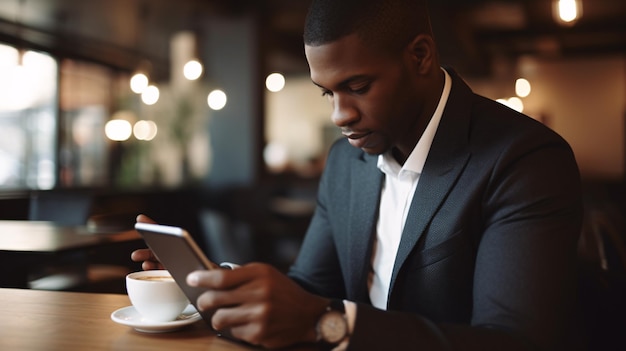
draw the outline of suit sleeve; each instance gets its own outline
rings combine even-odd
[[[308,291],[319,295],[331,298],[344,298],[346,294],[340,265],[329,219],[328,206],[330,187],[329,182],[332,182],[332,176],[329,171],[330,167],[326,167],[321,179],[318,192],[317,206],[295,262],[290,268],[288,275]],[[337,157],[331,150],[329,158]]]

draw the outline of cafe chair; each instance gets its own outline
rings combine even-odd
[[[92,204],[92,199],[89,195],[76,192],[41,191],[31,193],[29,205],[29,220],[40,221],[51,221],[63,225],[73,226],[84,225],[89,215]]]
[[[40,290],[74,291],[123,292],[125,275],[129,273],[131,269],[125,265],[91,263],[90,252],[81,251],[66,254],[44,263],[30,274],[28,288]],[[89,216],[93,200],[90,195],[76,192],[47,191],[43,192],[36,192],[31,195],[29,210],[29,220],[54,222],[58,225],[84,227],[91,232],[100,233],[128,230],[133,229],[134,219],[126,215],[108,215]]]
[[[199,211],[199,216],[206,253],[209,258],[217,263],[226,262],[234,262],[240,264],[246,263],[255,259],[253,245],[252,233],[249,224],[236,220],[224,212],[206,208]]]
[[[28,219],[32,221],[49,221],[59,225],[76,226],[83,225],[87,219],[91,204],[91,198],[83,194],[71,192],[41,191],[31,193],[29,205]],[[75,253],[57,258],[53,262],[47,261],[39,268],[32,271],[28,283],[29,288],[41,290],[65,290],[83,283],[86,278],[86,267],[82,262],[85,258],[83,253]]]
[[[589,342],[589,350],[607,351],[618,350],[626,350],[626,228],[624,220],[617,208],[593,208],[585,211],[583,230],[579,243],[579,259],[581,276],[580,283],[580,296],[582,303],[583,316]]]

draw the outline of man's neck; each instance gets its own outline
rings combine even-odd
[[[428,112],[418,119],[418,123],[420,124],[417,129],[416,137],[410,145],[397,145],[392,147],[391,154],[401,167],[402,167],[421,138],[431,119],[441,99],[445,84],[445,74],[442,68],[438,68],[439,73],[436,77],[436,84],[439,88],[434,90],[431,101],[434,102],[424,110]]]
[[[400,166],[403,166],[406,161],[408,158],[409,154],[405,154],[402,152],[396,147],[392,147],[391,152],[391,154],[396,161],[397,161]]]

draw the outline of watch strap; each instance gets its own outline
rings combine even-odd
[[[329,311],[334,310],[339,312],[345,315],[345,306],[343,300],[339,299],[333,299],[327,307],[326,311]]]

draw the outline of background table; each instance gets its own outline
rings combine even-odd
[[[86,226],[66,226],[44,221],[17,221],[5,220],[0,222],[0,251],[32,253],[56,253],[64,251],[114,243],[124,242],[141,239],[140,235],[134,230],[130,230],[118,232],[101,232],[89,230]]]
[[[130,260],[130,253],[133,249],[145,246],[141,237],[135,230],[115,231],[107,231],[91,230],[86,226],[69,226],[43,221],[24,221],[2,220],[0,224],[0,287],[27,287],[28,275],[38,267],[52,265],[58,258],[70,255],[79,255],[85,259],[79,264],[85,264],[92,262],[87,258],[98,258],[102,263],[128,266],[131,270],[136,269]]]

